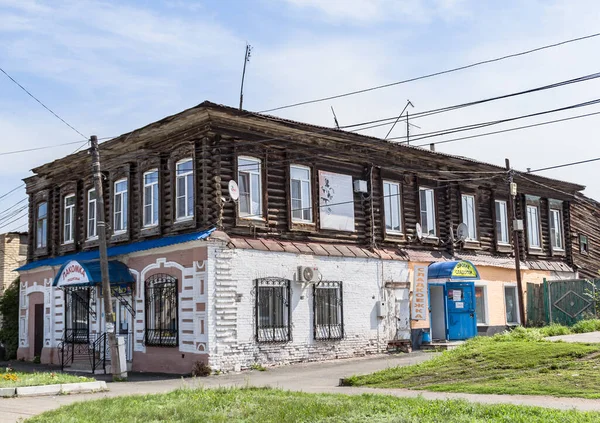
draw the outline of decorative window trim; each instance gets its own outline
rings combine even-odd
[[[264,207],[263,194],[263,177],[262,160],[256,157],[251,156],[239,155],[236,160],[237,174],[237,182],[240,189],[240,199],[237,207],[238,215],[241,219],[248,220],[264,220],[264,212],[263,205]],[[242,202],[241,199],[242,194],[241,173],[248,174],[248,196],[250,212],[242,212],[241,207]],[[252,214],[252,198],[253,194],[251,177],[254,175],[258,175],[258,204],[259,214]],[[240,169],[240,160],[250,161],[256,163],[258,167],[258,171]]]
[[[255,299],[255,338],[257,343],[266,343],[289,342],[291,339],[291,307],[290,303],[291,297],[290,280],[281,278],[271,277],[265,278],[255,279],[254,283]],[[265,314],[266,310],[271,315]],[[272,322],[277,319],[280,322]]]
[[[176,277],[162,273],[149,276],[144,282],[144,306],[145,310],[144,337],[144,344],[147,346],[170,347],[177,347],[179,344],[179,304],[178,299],[179,295],[178,280]],[[168,323],[163,320],[164,316],[168,318],[170,322],[174,323],[174,327],[167,327]],[[159,307],[159,316],[157,325],[156,315],[157,311],[155,306],[157,303]],[[170,310],[167,310],[165,315],[165,302],[170,306]]]
[[[95,240],[98,238],[97,225],[98,218],[97,213],[98,212],[97,205],[97,195],[95,199],[90,199],[92,191],[96,195],[96,188],[89,188],[86,193],[86,216],[86,240]],[[90,216],[90,211],[93,210],[94,218],[93,216],[94,225],[93,223],[94,233],[90,235],[90,223],[92,219]]]
[[[313,338],[316,340],[338,340],[344,338],[344,324],[343,301],[343,295],[342,282],[336,281],[322,281],[318,285],[313,285]],[[335,305],[332,307],[330,302],[330,307],[325,306],[328,322],[319,322],[319,308],[323,306],[319,305],[319,300],[325,300],[334,301]],[[331,314],[331,308],[335,308],[334,315]],[[327,290],[327,295],[322,294]],[[335,293],[333,296],[329,295],[333,292]]]
[[[402,210],[402,187],[400,182],[384,179],[382,182],[383,203],[384,203],[383,209],[384,219],[383,223],[385,234],[396,236],[404,236],[404,224],[403,220],[404,214]],[[398,222],[399,230],[388,229],[387,225],[388,213],[388,205],[391,206],[395,202],[397,202],[398,212]],[[397,187],[398,193],[395,197],[389,197],[386,193],[386,184],[388,185]]]
[[[62,233],[63,245],[73,244],[75,240],[75,215],[77,202],[75,193],[64,195],[62,205],[63,203],[63,218]],[[73,204],[68,206],[66,201],[71,199],[73,199]],[[66,223],[68,219],[69,223]]]
[[[160,219],[160,198],[159,173],[158,169],[154,168],[143,172],[142,177],[142,228],[152,228],[158,226]],[[155,173],[156,173],[156,182],[146,183],[146,176]],[[152,222],[149,224],[146,223],[147,213],[147,206],[149,206],[152,214]],[[146,193],[146,188],[150,187],[152,194],[151,200],[149,204],[146,203],[147,198]],[[156,222],[153,217],[154,213],[156,207]],[[156,188],[156,199],[154,196],[154,191]]]
[[[188,221],[193,219],[195,214],[195,198],[194,169],[195,167],[193,157],[187,157],[175,162],[175,184],[174,189],[175,193],[174,197],[175,201],[175,223]],[[179,166],[188,162],[192,164],[192,169],[183,171],[180,173],[178,169]],[[179,213],[180,209],[178,199],[184,198],[184,215],[180,216]],[[179,188],[179,179],[183,179],[185,188],[183,195],[180,195]],[[191,198],[188,197],[189,184],[191,184]],[[190,204],[190,201],[192,204],[191,213],[188,213]],[[187,178],[191,176],[191,183]]]
[[[290,176],[289,181],[290,195],[289,193],[290,201],[290,214],[292,223],[299,224],[314,224],[314,210],[312,198],[313,198],[312,191],[313,187],[312,180],[312,171],[310,167],[296,164],[290,164],[289,168]],[[294,181],[300,181],[300,198],[299,198],[301,210],[303,213],[307,208],[308,210],[309,219],[299,218],[294,217],[295,205],[294,207],[293,186]],[[293,177],[293,168],[308,172],[308,176],[306,179]],[[303,188],[304,184],[308,184],[308,199],[305,199],[303,195]]]
[[[116,180],[113,184],[113,235],[117,235],[125,233],[128,231],[129,223],[128,215],[129,189],[128,178],[123,178]],[[121,229],[116,230],[117,224],[117,196],[119,196],[119,200],[121,205],[121,210],[120,223]],[[126,187],[124,191],[117,192],[117,184],[121,183],[126,181]],[[126,194],[124,199],[123,194]]]

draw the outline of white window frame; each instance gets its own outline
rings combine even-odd
[[[262,167],[261,160],[257,158],[249,156],[238,156],[238,179],[238,186],[241,186],[240,179],[241,174],[247,174],[248,180],[248,188],[249,200],[248,204],[250,208],[249,212],[241,210],[241,201],[238,201],[238,212],[240,217],[246,219],[262,220],[264,212],[263,210],[262,191]],[[252,214],[252,201],[253,197],[256,193],[253,192],[252,185],[252,175],[258,175],[258,191],[257,202],[260,213],[256,214]],[[258,167],[258,171],[249,169],[240,168],[240,160],[244,160],[256,163]],[[240,188],[240,196],[243,195]]]
[[[433,188],[425,187],[419,187],[419,206],[420,210],[419,219],[422,227],[424,238],[430,235],[437,238],[436,216],[435,192]],[[432,210],[428,210],[427,205],[427,198],[425,204],[425,209],[423,209],[423,204],[421,201],[421,192],[431,193],[431,200]],[[428,228],[423,227],[423,221],[422,216],[424,212],[427,216]],[[433,233],[430,233],[429,226],[432,226]]]
[[[307,166],[292,164],[290,167],[290,203],[291,211],[290,211],[292,222],[297,223],[313,223],[312,191],[311,174],[311,169]],[[308,209],[309,219],[300,218],[294,217],[294,213],[295,209],[294,205],[293,190],[292,186],[294,181],[299,181],[300,185],[300,198],[295,200],[299,200],[301,204],[300,207],[302,212]],[[292,177],[292,169],[296,169],[308,172],[308,178],[302,178]],[[308,184],[308,198],[304,198],[302,194],[303,192],[303,188]]]
[[[120,234],[125,233],[128,229],[128,225],[129,223],[127,218],[128,208],[128,178],[123,178],[114,182],[113,211],[113,234]],[[119,201],[121,208],[121,215],[119,221],[121,229],[117,229],[117,201]],[[127,183],[124,191],[117,192],[117,185],[123,182]]]
[[[175,221],[180,222],[189,220],[194,217],[195,202],[194,187],[194,165],[192,157],[189,157],[178,161],[175,165],[175,193],[176,191],[175,200]],[[188,162],[192,162],[192,169],[180,173],[178,169],[179,166]],[[179,198],[183,198],[185,207],[182,215],[180,215],[179,202]],[[183,193],[179,192],[179,179],[183,179],[185,188]],[[191,184],[191,199],[187,194]],[[188,213],[190,202],[192,203],[191,212]]]
[[[37,204],[36,211],[36,248],[47,248],[48,230],[48,201],[44,201]],[[46,213],[44,217],[40,219],[40,209],[42,205],[46,206]],[[40,229],[40,222],[42,222],[42,226]]]
[[[143,173],[142,177],[143,191],[143,202],[142,206],[143,208],[142,219],[143,227],[146,228],[157,227],[159,220],[159,198],[160,194],[159,190],[158,173],[158,169],[151,169]],[[155,173],[156,173],[156,182],[146,183],[146,176]],[[148,224],[146,223],[147,219],[147,206],[151,207],[150,208],[151,218],[151,222]],[[147,187],[151,189],[152,195],[150,196],[149,203],[147,203],[148,197],[147,199],[146,191]],[[153,194],[156,189],[156,198]],[[156,220],[153,219],[156,214]]]
[[[562,219],[562,213],[560,209],[554,208],[550,208],[550,217],[549,226],[550,232],[551,246],[554,251],[565,251],[564,244],[563,228]],[[561,245],[556,247],[555,240],[553,234],[553,229],[556,234],[557,229],[558,231],[559,238]],[[553,228],[553,223],[558,223],[558,228]],[[555,215],[559,216],[555,221]]]
[[[63,244],[71,244],[74,242],[75,234],[75,211],[76,203],[75,194],[69,194],[64,196],[63,203]],[[68,206],[67,205],[67,201],[73,198],[73,204]],[[69,223],[66,223],[68,219]]]
[[[542,245],[541,244],[540,217],[540,211],[538,206],[534,205],[526,205],[527,219],[527,232],[528,244],[529,248],[536,249],[541,249]],[[531,220],[532,213],[530,213],[531,210],[535,210],[536,221],[534,226],[532,223]],[[537,236],[537,244],[533,243],[533,228]]]
[[[484,303],[483,305],[485,314],[485,318],[483,323],[477,323],[477,326],[489,326],[490,319],[489,318],[489,308],[488,291],[488,287],[486,283],[475,282],[475,288],[482,288],[483,292],[483,297]],[[475,294],[475,310],[476,308],[476,292]]]
[[[510,234],[508,216],[508,205],[507,201],[503,200],[495,200],[494,205],[497,243],[501,245],[510,245]],[[504,215],[501,214],[499,215],[497,207],[495,207],[499,204],[503,204],[504,208]],[[506,239],[505,241],[501,239],[502,233],[505,229],[506,233]],[[498,231],[497,226],[498,222],[500,222],[500,231]]]
[[[91,194],[96,192],[95,188],[92,188],[87,191],[87,212],[86,227],[87,239],[89,240],[98,239],[97,226],[97,198],[91,199]],[[90,229],[90,224],[93,219],[93,234]],[[93,218],[90,215],[90,213],[93,209]]]
[[[400,183],[388,180],[383,180],[384,209],[384,225],[386,233],[394,235],[403,235],[402,208],[402,200],[401,202],[402,193]],[[397,219],[399,230],[388,229],[388,219],[390,217],[392,229],[394,225],[394,217],[392,211],[392,204],[397,203],[398,211]],[[386,185],[395,186],[398,194],[392,196],[391,189],[389,190],[390,194],[386,194]]]
[[[466,224],[468,228],[468,234],[467,241],[477,241],[478,238],[477,233],[477,226],[476,199],[475,195],[471,194],[462,194],[461,196],[462,218],[462,222]],[[472,203],[469,211],[469,201],[472,201]]]
[[[503,290],[502,294],[504,299],[504,317],[506,320],[506,313],[507,309],[506,302],[506,289],[509,288],[515,290],[515,299],[516,303],[515,306],[517,318],[517,322],[510,322],[506,321],[506,326],[516,326],[521,324],[521,320],[519,303],[520,299],[517,284],[515,283],[505,283],[503,286]]]

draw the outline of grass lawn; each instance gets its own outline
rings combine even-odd
[[[95,381],[95,379],[60,373],[32,373],[10,372],[0,372],[0,388],[17,387],[33,386],[57,384]]]
[[[143,423],[150,422],[274,422],[408,422],[415,423],[442,422],[446,423],[465,422],[514,422],[525,423],[540,422],[583,423],[600,421],[600,413],[590,413],[508,405],[482,405],[459,401],[430,401],[419,398],[399,398],[381,395],[365,395],[359,396],[297,393],[257,388],[243,389],[181,390],[159,395],[129,396],[75,403],[27,420],[28,423],[52,422],[96,422],[100,423],[111,422]]]
[[[384,388],[405,388],[422,390],[473,393],[543,395],[591,398],[600,398],[600,345],[578,344],[527,340],[527,334],[522,340],[523,334],[516,333],[515,336],[478,337],[470,340],[455,350],[448,351],[433,359],[413,366],[386,369],[369,375],[349,377],[346,382],[351,385]]]

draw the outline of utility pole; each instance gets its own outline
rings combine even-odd
[[[407,133],[406,138],[407,145],[409,145],[410,141],[410,130],[409,117],[409,113],[407,109],[406,114],[406,129]],[[411,104],[412,106],[412,103]]]
[[[240,101],[239,110],[243,110],[243,93],[245,74],[246,68],[246,64],[249,62],[251,54],[252,46],[247,43],[246,45],[246,49],[244,61],[242,77],[241,84],[240,97]]]
[[[516,212],[516,203],[515,201],[517,193],[517,185],[514,181],[514,172],[510,167],[510,162],[507,157],[505,160],[505,165],[508,172],[509,206],[510,208],[509,213],[512,217],[512,227],[515,262],[518,297],[518,301],[519,313],[521,317],[521,324],[525,327],[526,320],[524,304],[524,293],[522,286],[520,263],[520,256],[519,233],[522,228],[522,224],[517,227],[518,222]]]
[[[96,203],[97,225],[99,246],[103,299],[106,328],[111,354],[111,367],[113,378],[121,380],[127,377],[126,369],[121,369],[121,362],[117,342],[115,328],[115,316],[112,307],[112,300],[111,296],[106,242],[106,228],[104,202],[102,183],[102,176],[100,168],[100,162],[97,136],[93,135],[91,138],[91,146],[90,151],[92,158],[92,166],[94,185],[96,196]]]

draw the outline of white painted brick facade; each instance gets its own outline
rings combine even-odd
[[[229,371],[248,367],[255,363],[267,365],[282,364],[301,361],[314,361],[377,353],[385,350],[400,321],[404,322],[403,333],[409,334],[408,319],[398,320],[397,303],[408,313],[408,290],[403,290],[396,300],[393,290],[383,288],[387,282],[408,282],[408,263],[401,261],[338,257],[325,257],[279,252],[270,252],[228,248],[219,243],[214,243],[208,249],[208,291],[209,365],[214,369]],[[291,324],[292,338],[291,342],[271,344],[257,343],[255,339],[255,308],[254,280],[262,277],[279,277],[291,280]],[[324,280],[343,281],[344,319],[345,336],[343,340],[319,341],[313,339],[313,313],[312,286],[302,289],[302,285],[295,282],[297,266],[314,266],[319,268]],[[377,317],[377,301],[384,301],[388,318]]]

